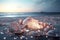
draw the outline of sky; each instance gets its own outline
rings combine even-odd
[[[0,12],[60,12],[60,0],[0,0]]]

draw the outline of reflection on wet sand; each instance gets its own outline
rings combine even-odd
[[[52,37],[53,38],[55,36],[55,37],[59,37],[59,34],[56,28],[54,25],[56,24],[56,20],[54,19],[54,17],[51,17],[51,20],[50,17],[43,17],[41,18],[40,16],[39,18],[37,17],[36,19],[35,17],[27,17],[27,18],[24,18],[24,19],[18,18],[18,19],[16,18],[14,19],[15,21],[13,21],[12,22],[11,21],[8,23],[8,25],[6,25],[6,27],[5,26],[1,26],[2,30],[0,29],[0,37],[1,35],[4,35],[4,37],[1,37],[1,40],[3,38],[4,40],[7,40],[7,36],[9,39],[17,40],[18,39],[19,40],[19,39],[22,39],[23,40],[25,39],[27,40],[28,39],[36,40],[36,38],[37,38],[37,40],[40,40],[40,37],[42,37],[41,40],[44,38],[47,39],[48,37],[51,38]],[[2,23],[0,23],[5,25],[4,23],[6,22]],[[54,20],[52,20],[53,18]],[[58,21],[57,23],[59,23]],[[53,40],[52,38],[51,40]],[[12,38],[9,37],[12,37]],[[58,18],[59,19],[59,17]],[[11,19],[11,20],[13,20]],[[44,19],[42,20],[42,19]],[[16,20],[18,20],[16,21]],[[35,38],[35,37],[37,37]],[[8,19],[8,18],[7,18]],[[37,18],[38,18],[38,19]],[[55,21],[54,20],[55,20]],[[57,31],[57,32],[56,32]]]

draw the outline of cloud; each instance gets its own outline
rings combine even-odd
[[[1,4],[0,7],[0,12],[32,12],[33,11],[33,7],[32,9],[31,5],[27,5],[26,3],[26,5],[22,3],[4,3],[6,4]]]
[[[57,10],[60,11],[59,9],[60,6],[59,5],[60,5],[60,3],[59,3],[60,1],[59,0],[0,0],[0,13],[2,11],[2,12],[19,12],[20,11],[20,12],[25,12],[26,11],[26,12],[41,12],[41,11],[51,11],[52,10],[52,11],[54,10],[57,11]],[[52,9],[54,9],[52,10]]]
[[[1,4],[0,7],[0,12],[23,12],[27,11],[25,12],[32,11],[33,11],[33,7],[32,9],[33,6],[33,3],[32,3],[29,1],[26,2],[25,0],[25,2],[21,0],[19,2],[16,0],[6,0],[6,2]]]

